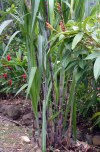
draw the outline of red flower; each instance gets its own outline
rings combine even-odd
[[[9,85],[12,86],[12,81],[11,78],[8,82]]]
[[[7,60],[10,61],[11,60],[11,56],[9,55],[7,55]]]
[[[8,75],[6,74],[8,73],[4,73],[3,76],[5,79],[6,79]]]
[[[22,76],[23,79],[26,79],[27,77],[26,73],[25,75],[24,73]]]
[[[1,79],[3,77],[1,76],[0,76]]]

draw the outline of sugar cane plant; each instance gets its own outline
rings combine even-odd
[[[94,7],[89,17],[84,17],[87,16],[84,12],[85,8],[85,0],[80,1],[80,0],[75,1],[75,0],[24,0],[20,2],[20,8],[16,8],[15,12],[10,14],[12,19],[16,21],[16,25],[20,30],[22,40],[25,42],[27,52],[28,62],[28,79],[27,84],[24,84],[17,93],[18,93],[23,89],[27,87],[27,93],[26,98],[30,95],[32,102],[33,111],[36,119],[38,134],[41,138],[42,135],[42,151],[45,152],[48,146],[55,147],[61,144],[63,140],[66,140],[67,145],[70,146],[70,138],[73,134],[76,141],[76,124],[77,112],[79,112],[77,108],[78,101],[77,100],[78,93],[78,89],[80,85],[85,83],[86,79],[88,81],[89,76],[92,75],[91,82],[95,83],[95,90],[99,81],[100,71],[100,51],[99,49],[100,45],[99,41],[100,35],[100,31],[98,22],[100,22],[100,11],[99,13],[100,4]],[[39,123],[39,114],[43,115],[42,116],[42,127]],[[94,90],[95,102],[99,98]],[[93,73],[92,71],[94,63],[94,68]],[[92,76],[94,71],[94,77]],[[7,49],[4,54],[5,56]],[[94,59],[96,59],[95,64]],[[41,146],[41,143],[38,145]]]

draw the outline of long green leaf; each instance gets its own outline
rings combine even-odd
[[[15,37],[20,31],[16,31],[10,38],[8,43],[6,47],[2,56],[3,58],[4,56],[8,50],[8,48],[10,44],[13,40]]]
[[[84,59],[87,60],[91,59],[91,60],[95,58],[100,57],[100,52],[98,51],[99,52],[95,52],[89,55]]]
[[[69,8],[71,7],[69,2],[67,1],[69,0],[62,0],[62,2],[66,4]]]
[[[92,119],[97,118],[95,117],[100,117],[100,112],[96,112],[93,116]]]
[[[81,32],[77,34],[74,38],[72,44],[72,51],[76,46],[77,44],[82,40],[84,33]]]
[[[54,17],[54,0],[49,0],[49,12],[50,20],[50,24],[53,25]]]
[[[71,5],[70,9],[71,19],[74,19],[74,9],[73,11],[74,4],[74,0],[71,0],[71,4],[69,5]]]
[[[83,19],[85,12],[85,1],[87,0],[75,0],[74,12],[75,14],[75,20],[80,21]]]
[[[32,25],[31,32],[33,32],[33,29],[36,17],[37,13],[39,8],[40,0],[35,0],[34,8],[33,12]]]
[[[28,86],[28,84],[24,84],[17,92],[15,96],[16,96]]]
[[[94,76],[96,80],[97,80],[100,75],[100,57],[98,57],[95,62],[94,65],[94,70],[93,68],[94,72]]]
[[[1,35],[3,31],[12,21],[13,20],[7,20],[3,22],[0,26],[0,35]]]
[[[92,127],[93,128],[97,125],[98,125],[100,129],[100,118],[99,116]]]
[[[30,92],[30,91],[34,78],[37,68],[36,67],[32,67],[30,72],[28,85],[26,98],[27,98]]]
[[[40,35],[39,34],[38,41],[38,54],[39,56],[38,57],[39,65],[41,68],[42,64],[43,53],[42,50],[43,52],[42,47],[43,37]]]

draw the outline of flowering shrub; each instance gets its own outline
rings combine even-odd
[[[5,58],[1,58],[0,63],[0,92],[5,93],[16,93],[23,84],[26,83],[27,79],[27,56],[26,58],[25,54],[22,56],[23,53],[20,51],[19,51],[16,53],[12,52],[12,53],[7,54]]]

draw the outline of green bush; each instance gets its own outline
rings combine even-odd
[[[20,50],[18,51],[14,50],[13,52],[13,49],[11,53],[11,51],[9,52],[8,53],[5,58],[1,58],[0,63],[0,92],[5,93],[12,93],[17,94],[15,93],[19,90],[21,86],[27,82],[27,57],[24,52]]]

